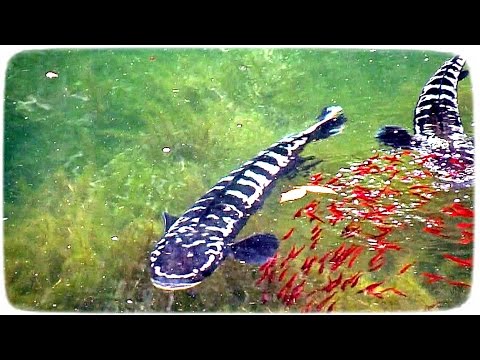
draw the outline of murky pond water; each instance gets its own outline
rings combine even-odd
[[[399,125],[411,130],[413,111],[423,86],[438,68],[454,54],[414,51],[307,49],[100,49],[96,50],[54,50],[23,52],[11,59],[6,76],[4,186],[4,243],[6,286],[9,301],[15,308],[44,311],[153,312],[238,312],[419,311],[451,308],[465,302],[470,290],[473,239],[472,188],[444,191],[435,186],[436,177],[422,165],[429,159],[416,151],[392,150],[378,143],[374,135],[384,125]],[[241,239],[255,233],[271,233],[280,239],[277,254],[263,265],[244,264],[229,257],[196,287],[171,293],[154,287],[150,279],[150,253],[164,232],[163,211],[179,217],[224,176],[287,135],[296,134],[312,126],[324,106],[341,105],[348,120],[342,133],[307,145],[301,156],[318,162],[313,167],[280,179],[260,210],[252,216],[237,238]],[[472,134],[472,102],[470,76],[458,83],[459,110],[467,133]],[[303,185],[320,187],[295,200],[279,202],[281,194]],[[336,193],[325,193],[326,186]]]

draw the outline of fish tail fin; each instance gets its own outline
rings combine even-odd
[[[316,117],[317,123],[305,131],[305,133],[309,133],[310,137],[309,140],[313,141],[327,138],[338,134],[342,132],[345,123],[347,119],[344,115],[343,108],[339,106],[328,106],[323,109],[320,115]]]
[[[466,62],[461,56],[455,56],[443,64],[433,75],[424,86],[422,90],[414,111],[414,129],[416,135],[447,137],[453,133],[464,133],[458,107],[458,99],[457,88],[458,82],[468,75],[468,70],[462,70]]]

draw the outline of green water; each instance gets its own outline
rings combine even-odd
[[[349,120],[342,134],[308,146],[302,155],[313,155],[323,160],[312,172],[322,172],[326,178],[335,175],[340,168],[369,157],[378,147],[373,135],[382,125],[397,124],[411,129],[412,113],[422,87],[430,77],[452,54],[414,51],[290,49],[156,49],[77,50],[24,51],[11,59],[6,75],[4,153],[4,242],[6,289],[10,303],[17,308],[44,311],[95,311],[272,312],[300,311],[274,300],[262,304],[262,289],[254,283],[259,278],[258,268],[228,260],[211,276],[190,291],[176,292],[173,299],[151,285],[149,277],[149,253],[163,232],[162,212],[180,215],[223,176],[283,136],[307,129],[324,106],[335,104],[342,106]],[[413,259],[422,269],[406,273],[397,284],[409,297],[391,296],[383,300],[358,300],[358,294],[345,292],[336,305],[338,311],[424,310],[428,305],[438,303],[438,308],[451,308],[464,302],[469,292],[468,288],[426,283],[418,272],[440,270],[464,281],[469,281],[470,271],[447,263],[434,263],[445,243],[435,237],[427,237],[417,225],[402,244],[407,249],[389,262],[398,265]],[[253,216],[241,234],[270,231],[281,237],[292,225],[292,214],[301,204],[278,204],[279,193],[306,181],[300,176],[292,180],[281,180],[258,215]],[[472,133],[472,100],[470,78],[459,83],[460,112],[467,132]],[[430,211],[434,213],[457,197],[471,206],[471,190],[438,195]],[[366,285],[387,272],[397,271],[388,268],[361,279]],[[338,243],[338,232],[321,240],[324,247]],[[281,242],[280,253],[287,253],[292,243]],[[456,255],[471,256],[471,246]],[[44,76],[51,70],[59,76],[52,78]],[[307,282],[324,281],[311,276]]]

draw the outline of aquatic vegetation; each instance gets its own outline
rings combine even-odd
[[[6,287],[9,300],[16,308],[49,311],[98,311],[257,312],[301,311],[312,300],[310,311],[354,311],[415,310],[447,308],[460,304],[468,294],[471,269],[442,256],[446,253],[464,260],[472,257],[473,233],[471,218],[458,215],[471,209],[470,191],[445,193],[415,185],[429,185],[429,173],[418,171],[418,164],[407,164],[394,175],[393,164],[374,163],[379,167],[393,165],[386,175],[361,164],[378,146],[373,133],[388,122],[410,127],[410,115],[420,88],[445,58],[445,54],[409,51],[327,50],[303,49],[116,49],[106,50],[51,50],[20,53],[11,60],[6,74],[4,155],[4,243]],[[171,305],[168,294],[151,287],[148,268],[149,252],[163,232],[161,213],[182,213],[222,176],[285,135],[309,125],[320,109],[329,104],[341,103],[352,124],[341,136],[305,149],[305,156],[312,155],[323,161],[311,170],[311,184],[331,188],[339,194],[306,194],[304,198],[279,204],[280,194],[303,184],[302,178],[282,180],[261,211],[250,220],[240,236],[269,231],[281,238],[295,228],[281,243],[275,270],[292,253],[281,272],[269,272],[265,281],[255,284],[264,274],[258,267],[228,262],[195,290],[176,294]],[[355,176],[371,176],[374,180],[394,176],[395,185],[363,183],[340,188],[344,180],[333,175],[350,162],[358,163]],[[472,105],[470,78],[465,78],[458,93],[465,130],[471,133]],[[401,246],[401,250],[367,250],[366,232],[380,246]],[[403,223],[387,234],[388,228],[374,226],[386,219]],[[443,277],[430,284],[424,273]],[[332,250],[324,260],[324,271],[319,275],[320,259]],[[316,291],[306,300],[307,293],[328,286],[332,291]],[[374,283],[385,281],[380,286],[358,293]],[[291,280],[280,300],[277,293]],[[397,197],[401,208],[390,208]],[[412,266],[399,275],[401,269],[412,262]],[[361,225],[351,220],[361,216]],[[381,253],[370,266],[369,260]],[[401,185],[399,176],[407,176]],[[46,76],[51,71],[59,76]],[[408,296],[397,294],[391,287]],[[276,277],[270,284],[268,276]],[[383,299],[371,294],[380,293]]]

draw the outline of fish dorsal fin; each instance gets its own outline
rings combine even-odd
[[[279,241],[274,234],[256,234],[239,241],[231,245],[231,255],[237,260],[241,262],[260,265],[267,261],[269,258],[273,257],[279,245]]]
[[[163,215],[165,231],[166,233],[172,225],[178,220],[178,217],[174,216],[171,215],[166,212],[164,212]]]

